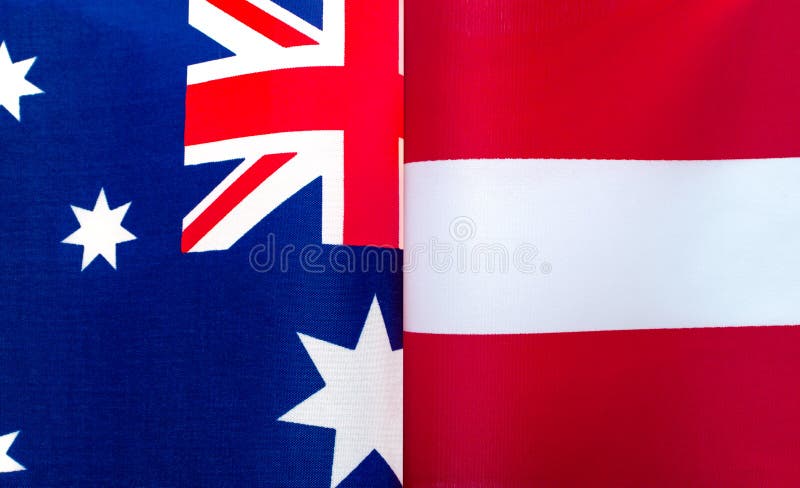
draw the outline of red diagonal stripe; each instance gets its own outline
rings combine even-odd
[[[207,0],[213,5],[239,21],[273,41],[284,47],[292,47],[306,45],[317,45],[316,41],[278,19],[255,6],[245,0]]]
[[[284,164],[294,157],[296,153],[270,154],[263,157],[247,170],[229,187],[185,229],[182,235],[181,249],[184,253],[188,252],[245,198]]]

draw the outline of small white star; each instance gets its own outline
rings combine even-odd
[[[116,270],[116,244],[133,240],[137,238],[121,225],[131,202],[125,204],[112,210],[110,209],[103,189],[101,189],[93,210],[88,210],[71,205],[72,210],[80,225],[79,229],[62,241],[63,243],[83,246],[82,271],[99,255],[102,255],[111,266]]]
[[[0,473],[6,473],[26,470],[25,467],[13,460],[7,453],[19,433],[20,432],[16,432],[0,436]]]
[[[13,63],[11,60],[5,41],[0,44],[0,106],[4,107],[19,121],[21,121],[20,108],[20,97],[28,95],[34,95],[44,93],[42,90],[25,79],[25,77],[36,59],[35,57]]]
[[[301,334],[300,338],[326,385],[281,417],[281,421],[336,429],[331,481],[331,487],[338,486],[374,449],[379,453],[402,482],[402,419],[403,409],[402,388],[403,350],[392,350],[377,298],[372,303],[357,346],[352,350]]]

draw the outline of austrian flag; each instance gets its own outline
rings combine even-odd
[[[406,484],[416,487],[800,487],[800,231],[800,5],[797,1],[680,0],[676,1],[604,0],[553,2],[529,0],[407,0],[406,5],[406,262],[429,241],[447,242],[449,224],[467,216],[474,224],[468,238],[449,232],[461,255],[508,258],[507,272],[494,272],[476,259],[470,272],[410,265],[404,277]]]

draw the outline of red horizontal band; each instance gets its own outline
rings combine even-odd
[[[405,484],[414,487],[455,486],[517,487],[526,486],[591,487],[701,487],[800,486],[800,353],[800,327],[761,327],[553,334],[470,336],[405,333]]]
[[[342,130],[345,126],[347,103],[351,101],[344,69],[334,67],[316,67],[310,68],[270,71],[228,78],[192,85],[187,88],[186,107],[185,145],[191,145],[241,137],[271,133],[307,130]]]
[[[545,0],[440,0],[406,0],[406,160],[410,162],[427,160],[496,157],[683,159],[759,158],[800,155],[800,35],[800,3],[794,0],[759,2],[732,0],[645,2],[637,0],[576,0],[562,3]]]

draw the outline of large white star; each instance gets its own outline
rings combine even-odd
[[[338,485],[374,450],[379,453],[402,482],[402,418],[403,408],[402,389],[403,349],[392,351],[378,301],[374,298],[356,348],[352,350],[301,334],[300,339],[325,382],[325,386],[281,417],[281,421],[336,429],[331,481],[332,488]]]
[[[44,92],[24,78],[37,58],[35,57],[13,63],[11,60],[5,41],[0,44],[0,106],[4,107],[19,121],[21,120],[20,111],[20,96],[40,94]]]
[[[15,432],[1,436],[0,437],[0,473],[6,473],[26,470],[25,467],[18,463],[10,457],[7,453],[19,433],[20,432]]]
[[[120,225],[131,203],[129,202],[112,210],[110,209],[103,189],[101,189],[93,210],[88,210],[74,206],[71,207],[80,225],[79,229],[62,241],[63,243],[83,246],[82,271],[99,255],[102,255],[111,266],[116,270],[116,244],[137,239],[134,235]]]

